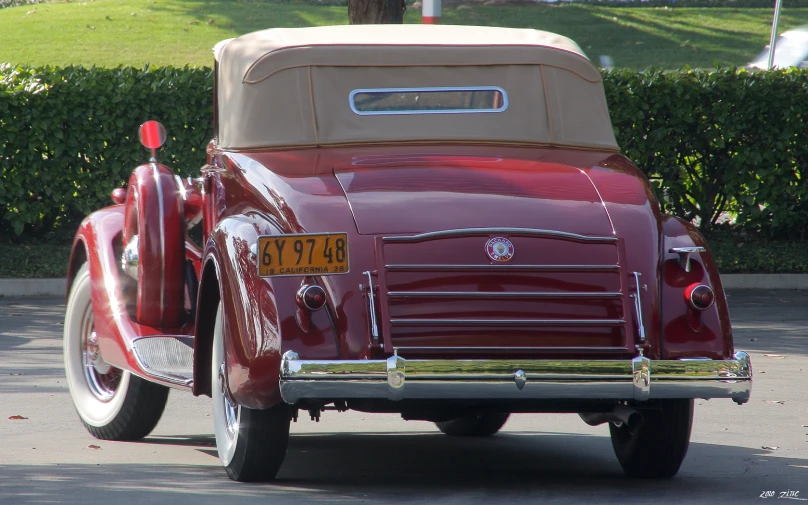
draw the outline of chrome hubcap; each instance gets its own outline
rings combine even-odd
[[[230,398],[225,386],[225,379],[224,362],[220,366],[218,377],[218,388],[222,396],[223,411],[225,420],[225,426],[228,438],[232,441],[236,439],[238,431],[239,425],[238,407]]]
[[[121,371],[111,366],[103,360],[99,349],[97,335],[93,328],[92,312],[90,308],[84,319],[82,331],[82,361],[85,380],[92,395],[104,402],[111,400],[114,396],[121,378]]]
[[[97,373],[103,375],[109,373],[111,366],[101,358],[100,349],[98,344],[97,333],[93,330],[88,337],[86,355]]]

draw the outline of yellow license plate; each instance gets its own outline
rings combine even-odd
[[[302,234],[271,236],[258,236],[258,244],[257,259],[259,276],[267,277],[272,276],[287,276],[296,275],[309,276],[339,274],[347,273],[349,269],[349,262],[347,233],[322,233],[320,234]]]

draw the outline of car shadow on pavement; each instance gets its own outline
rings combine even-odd
[[[0,465],[0,495],[2,503],[169,503],[173,505],[215,503],[237,498],[237,503],[458,503],[554,502],[559,503],[640,503],[652,498],[655,503],[745,503],[759,500],[761,483],[769,490],[797,490],[808,496],[808,460],[788,458],[765,450],[697,443],[693,444],[678,476],[669,480],[635,480],[624,476],[613,454],[608,436],[507,432],[485,439],[453,438],[441,434],[417,432],[396,434],[304,434],[291,436],[286,460],[275,482],[257,485],[230,482],[219,465],[146,465],[135,462],[114,464]],[[145,442],[198,446],[201,452],[211,453],[212,436],[152,437]]]

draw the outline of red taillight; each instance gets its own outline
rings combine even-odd
[[[326,294],[323,288],[318,285],[304,285],[299,290],[297,294],[297,301],[299,306],[314,311],[321,309],[326,304]]]
[[[713,290],[709,286],[702,284],[694,283],[687,287],[684,293],[686,302],[695,310],[703,311],[709,309],[713,304],[715,300],[715,295]]]

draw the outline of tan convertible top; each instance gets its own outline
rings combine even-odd
[[[217,142],[224,149],[243,149],[359,143],[440,141],[501,142],[617,149],[602,86],[601,75],[574,42],[560,35],[535,30],[441,25],[352,25],[265,30],[220,42],[214,49],[217,66]],[[506,98],[496,111],[452,113],[379,113],[364,115],[354,107],[353,94],[359,90],[451,90],[472,88],[498,89]]]

